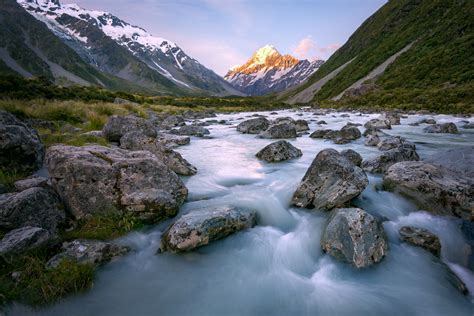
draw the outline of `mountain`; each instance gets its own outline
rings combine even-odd
[[[344,102],[351,105],[370,106],[389,106],[405,108],[429,108],[436,110],[448,104],[457,107],[468,104],[472,105],[474,69],[474,18],[474,1],[464,0],[398,0],[389,1],[363,23],[342,47],[335,52],[323,66],[303,84],[283,94],[289,103],[320,103],[328,100]]]
[[[63,4],[58,0],[16,0],[20,5],[38,21],[43,22],[53,34],[74,51],[85,62],[101,72],[118,78],[156,93],[231,95],[240,93],[233,88],[222,78],[202,65],[196,60],[185,54],[183,50],[174,43],[165,39],[152,36],[140,27],[133,26],[107,12],[86,10],[74,4]]]
[[[235,67],[228,71],[224,78],[236,88],[245,93],[251,95],[260,95],[282,91],[299,84],[303,82],[317,70],[324,62],[321,60],[316,60],[312,62],[305,60],[300,60],[289,55],[281,55],[273,46],[267,45],[256,51],[250,59],[245,64]]]

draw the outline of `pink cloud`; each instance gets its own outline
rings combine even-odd
[[[315,40],[309,35],[304,38],[300,40],[293,50],[293,54],[297,57],[301,59],[309,59],[313,60],[318,59],[326,59],[341,46],[337,43],[330,44],[326,46],[319,46]]]

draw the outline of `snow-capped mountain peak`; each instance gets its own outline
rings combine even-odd
[[[258,49],[246,63],[240,66],[232,67],[228,72],[224,78],[236,88],[245,93],[253,95],[259,95],[267,93],[281,91],[303,82],[319,68],[323,61],[319,60],[314,61],[300,60],[290,55],[281,55],[275,47],[270,45],[266,45]]]

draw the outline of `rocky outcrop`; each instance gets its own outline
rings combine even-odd
[[[275,142],[268,145],[258,152],[256,155],[259,158],[267,161],[268,162],[279,162],[303,156],[302,155],[302,151],[294,146],[290,143],[286,141],[282,140],[282,141]]]
[[[449,122],[451,123],[435,124],[431,125],[424,128],[423,131],[426,133],[448,133],[457,134],[458,132],[457,126],[453,123]]]
[[[262,138],[275,139],[281,139],[296,138],[297,136],[297,132],[294,124],[288,123],[282,123],[274,125],[273,125],[269,127],[266,131],[262,132],[259,136]]]
[[[156,138],[148,137],[140,132],[129,132],[120,139],[120,148],[136,151],[146,150],[152,153],[171,170],[180,175],[190,176],[196,174],[197,169],[181,156],[181,154],[170,149],[162,145]]]
[[[391,125],[390,120],[387,119],[383,117],[382,118],[378,118],[369,120],[369,121],[364,124],[364,127],[368,129],[391,129]]]
[[[72,261],[81,264],[89,264],[96,267],[104,264],[114,259],[122,256],[128,253],[130,249],[127,247],[107,242],[95,240],[76,240],[63,243],[62,249],[63,251],[53,257],[47,262],[46,267],[51,269],[57,267],[65,260]]]
[[[348,262],[359,268],[367,267],[381,261],[388,251],[388,244],[382,224],[377,221],[374,217],[363,210],[358,208],[341,208],[333,210],[322,235],[321,244],[323,250],[335,258],[342,261]]]
[[[121,137],[127,133],[133,131],[140,132],[145,135],[151,137],[156,137],[157,133],[155,128],[152,123],[144,119],[138,117],[132,116],[120,116],[114,115],[109,118],[102,131],[105,138],[110,141],[115,142],[119,142]]]
[[[318,153],[302,180],[299,186],[293,196],[292,203],[298,207],[304,207],[315,208],[321,210],[329,210],[336,207],[342,206],[361,193],[368,184],[368,180],[364,171],[360,168],[356,166],[348,159],[334,149],[325,149]]]
[[[362,167],[365,171],[373,173],[382,173],[386,171],[389,167],[398,162],[407,161],[418,161],[419,157],[415,149],[416,148],[413,143],[398,139],[394,137],[388,139],[387,142],[381,141],[378,145],[379,149],[385,150],[381,155],[375,158],[368,160],[362,162]],[[399,147],[392,148],[392,146],[399,146]],[[388,147],[393,149],[386,150]]]
[[[0,167],[6,168],[10,168],[18,170],[36,170],[42,166],[44,155],[44,147],[37,132],[33,129],[20,121],[13,115],[7,112],[0,110]]]
[[[174,129],[170,130],[170,133],[177,135],[186,136],[190,136],[203,137],[210,134],[209,130],[201,126],[188,125],[184,125],[186,126],[183,126],[178,129]]]
[[[263,131],[267,130],[270,125],[269,121],[265,118],[261,117],[257,118],[251,119],[240,123],[237,127],[237,131],[238,131],[245,134],[258,134]]]
[[[256,224],[256,213],[231,206],[224,206],[213,209],[205,209],[193,210],[180,218],[167,229],[162,235],[160,251],[180,252],[189,251],[202,246],[206,245],[210,242],[223,238],[231,234],[244,229],[252,227]]]
[[[6,234],[0,242],[0,256],[7,256],[16,255],[37,249],[52,246],[58,243],[59,239],[54,233],[42,228],[29,226],[25,226],[17,229],[15,229]]]
[[[362,156],[357,152],[351,149],[347,149],[340,152],[344,156],[356,166],[360,167],[363,159],[362,160]]]
[[[438,237],[426,229],[408,226],[404,226],[399,229],[400,239],[403,241],[413,245],[421,247],[427,250],[437,257],[440,257],[441,245]]]
[[[474,186],[472,180],[443,167],[424,162],[406,161],[392,165],[385,174],[383,184],[385,189],[404,195],[414,201],[420,208],[437,214],[448,215],[452,215],[469,220],[474,220]]]
[[[118,209],[127,211],[142,219],[154,222],[175,215],[179,207],[186,199],[188,191],[178,176],[150,152],[142,151],[132,152],[117,148],[111,148],[99,146],[90,146],[78,147],[60,145],[49,148],[46,159],[52,185],[61,198],[72,215],[78,219],[90,214],[112,212]]]
[[[8,230],[19,228],[27,226],[31,226],[43,228],[53,232],[65,221],[65,213],[57,195],[52,190],[39,187],[33,187],[18,193],[11,193],[0,195],[0,228]]]

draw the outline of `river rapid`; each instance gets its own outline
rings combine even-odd
[[[218,114],[217,120],[227,120],[231,125],[210,125],[211,138],[192,138],[190,145],[182,146],[176,150],[199,170],[197,175],[182,178],[189,190],[188,200],[181,208],[178,217],[196,208],[229,204],[255,210],[258,214],[258,226],[238,233],[186,254],[156,253],[162,232],[175,218],[143,231],[131,233],[119,240],[135,249],[132,253],[99,269],[92,290],[71,296],[50,307],[35,310],[22,306],[14,306],[10,313],[14,315],[282,315],[473,315],[474,296],[463,296],[448,280],[446,267],[426,250],[399,242],[398,231],[401,226],[409,225],[426,228],[439,236],[442,245],[441,258],[465,282],[471,293],[474,293],[474,273],[468,269],[468,245],[460,230],[459,219],[431,215],[419,209],[403,197],[381,190],[382,175],[368,174],[370,183],[364,192],[352,202],[383,221],[389,242],[389,254],[378,264],[360,271],[348,264],[337,261],[322,252],[320,246],[320,235],[330,213],[290,207],[290,200],[301,179],[318,152],[324,148],[353,149],[361,154],[364,159],[376,156],[381,152],[375,147],[364,146],[364,137],[344,146],[320,139],[313,139],[305,135],[289,141],[304,152],[301,158],[279,163],[265,163],[254,156],[260,149],[276,140],[260,139],[252,135],[237,133],[235,126],[255,113]],[[402,124],[385,131],[389,134],[402,136],[417,144],[417,151],[422,159],[436,152],[461,146],[474,145],[474,131],[460,128],[466,119],[445,115],[429,116],[412,115],[402,120]],[[316,116],[312,112],[284,110],[272,115],[268,112],[256,112],[272,119],[285,116],[309,120],[311,132],[321,128],[339,129],[348,122],[363,123],[379,115],[372,114],[347,113],[350,117],[341,117],[342,112]],[[428,134],[421,132],[425,125],[411,126],[407,124],[432,116],[438,123],[456,122],[461,134]],[[317,120],[325,120],[329,125],[316,125]]]

